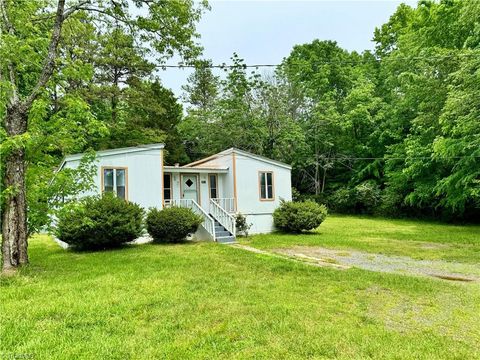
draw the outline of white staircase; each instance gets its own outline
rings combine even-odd
[[[236,238],[236,221],[235,217],[231,214],[216,201],[218,199],[210,199],[210,213],[212,217],[215,221],[215,237],[217,242],[226,243],[230,243],[235,242]]]
[[[230,201],[230,199],[210,199],[210,214],[206,211],[193,199],[177,199],[175,200],[171,200],[165,203],[165,206],[173,206],[186,207],[192,209],[197,214],[203,217],[203,221],[201,225],[205,231],[209,234],[212,240],[222,243],[232,243],[236,241],[236,221],[234,215],[232,214],[234,207],[234,202]],[[229,212],[219,204],[221,204],[228,207]],[[225,200],[223,203],[217,200]]]

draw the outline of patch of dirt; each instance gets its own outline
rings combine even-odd
[[[261,254],[276,257],[285,258],[302,262],[309,265],[323,267],[331,267],[339,269],[347,269],[351,266],[342,265],[337,263],[335,259],[319,259],[314,257],[310,257],[302,254],[294,254],[290,255],[266,251],[249,246],[241,244],[236,243],[229,246],[241,249],[252,252],[257,254]]]
[[[337,250],[318,247],[312,247],[296,246],[289,248],[272,249],[273,253],[280,254],[315,262],[333,265],[336,267],[355,267],[371,271],[426,276],[438,278],[446,280],[466,282],[480,281],[480,265],[467,264],[437,260],[417,260],[403,256],[393,256],[349,250]]]

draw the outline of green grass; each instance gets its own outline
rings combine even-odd
[[[239,358],[271,359],[278,358],[359,358],[412,358],[421,359],[450,358],[480,358],[480,285],[476,283],[457,283],[440,280],[370,272],[356,269],[342,271],[328,268],[319,268],[288,260],[253,253],[214,243],[199,243],[175,245],[141,245],[107,252],[77,253],[62,250],[48,237],[35,237],[30,244],[31,264],[14,277],[1,278],[0,299],[0,358],[13,358],[14,354],[38,359],[72,359]],[[324,237],[332,246],[338,246],[343,234],[349,234],[344,247],[353,246],[356,232],[359,238],[379,236],[372,231],[369,236],[366,228],[380,220],[331,217],[318,235],[299,236],[295,238],[272,236],[277,246],[291,242],[321,244]],[[458,227],[459,237],[440,231],[438,242],[475,246],[469,234],[475,229]],[[416,223],[384,221],[385,234],[396,240],[418,241],[401,235]],[[269,236],[253,237],[250,243],[267,247]],[[450,227],[418,223],[419,228],[426,226],[425,233],[430,233],[437,226],[442,230]],[[465,261],[471,261],[471,255],[464,254]],[[334,241],[335,227],[339,233]]]
[[[254,236],[246,239],[241,239],[242,243],[263,249],[289,247],[294,245],[315,246],[344,250],[351,249],[374,253],[407,256],[417,259],[440,260],[455,261],[476,264],[480,263],[480,226],[462,226],[410,220],[391,220],[353,216],[329,216],[316,232],[300,235],[287,235],[278,233]]]

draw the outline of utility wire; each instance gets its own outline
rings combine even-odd
[[[362,57],[357,60],[350,59],[350,60],[333,59],[315,62],[289,62],[277,64],[259,63],[261,64],[249,64],[229,65],[225,63],[221,64],[184,64],[180,63],[176,64],[172,64],[156,65],[156,67],[165,69],[170,68],[177,68],[181,69],[192,68],[197,68],[201,69],[210,68],[226,69],[237,68],[266,68],[286,66],[322,65],[329,64],[347,64],[352,65],[366,63]],[[453,54],[433,56],[413,56],[409,57],[401,56],[391,56],[380,59],[376,57],[374,59],[378,61],[408,61],[431,60],[443,60],[457,58],[470,57],[468,58],[477,57],[480,59],[480,53],[464,53],[460,54]]]

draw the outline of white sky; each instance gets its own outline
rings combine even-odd
[[[284,57],[288,56],[294,45],[311,42],[315,39],[337,41],[340,46],[350,51],[355,50],[360,52],[367,49],[374,49],[372,41],[374,29],[387,21],[401,2],[414,6],[416,1],[409,0],[374,0],[300,1],[254,1],[210,0],[211,10],[205,13],[197,28],[201,36],[200,42],[204,48],[204,58],[211,59],[214,64],[228,63],[234,51],[249,64],[280,63]],[[169,68],[158,73],[164,85],[172,89],[177,96],[181,95],[181,88],[191,70]],[[173,64],[177,62],[172,59],[168,62]]]

